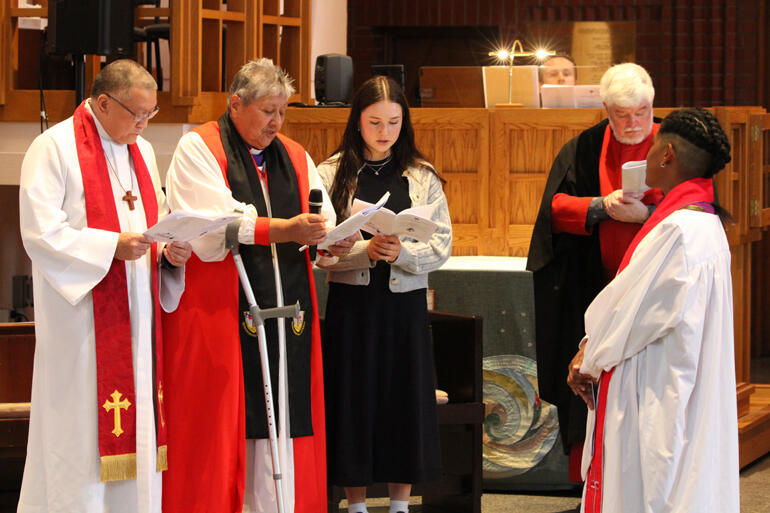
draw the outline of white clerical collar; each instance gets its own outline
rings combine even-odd
[[[260,155],[264,150],[265,149],[260,149],[249,146],[249,152],[252,154],[256,155]]]
[[[97,117],[94,113],[90,103],[90,98],[85,102],[85,107],[90,114],[91,114],[100,137],[103,140],[117,146],[121,146],[121,144],[113,140],[104,128]]]

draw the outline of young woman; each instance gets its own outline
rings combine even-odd
[[[328,469],[330,483],[345,487],[350,513],[366,513],[366,486],[376,482],[388,482],[392,513],[406,512],[412,483],[439,479],[440,469],[433,358],[430,342],[426,299],[427,273],[441,266],[451,254],[451,219],[439,175],[416,149],[407,101],[398,85],[388,77],[376,76],[364,83],[355,95],[342,143],[333,156],[318,166],[318,171],[341,221],[349,216],[354,198],[373,203],[389,191],[390,195],[385,207],[396,213],[413,206],[433,205],[431,218],[439,227],[426,244],[407,237],[357,235],[330,248],[330,253],[340,258],[322,258],[318,265],[329,270],[329,294],[327,303],[324,342]]]

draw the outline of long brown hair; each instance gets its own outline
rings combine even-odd
[[[332,204],[340,220],[345,218],[351,196],[355,193],[358,172],[364,164],[364,155],[365,143],[360,132],[360,122],[362,111],[371,105],[385,100],[399,104],[402,109],[402,125],[398,138],[391,148],[391,154],[397,170],[401,172],[411,166],[421,166],[436,171],[423,163],[425,159],[416,147],[413,127],[411,123],[408,103],[399,85],[389,77],[378,75],[369,79],[356,91],[351,102],[351,110],[341,144],[334,153],[339,154],[338,167],[330,193]]]

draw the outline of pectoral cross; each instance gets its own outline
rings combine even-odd
[[[135,202],[138,198],[137,197],[132,195],[132,191],[128,190],[124,196],[123,195],[122,200],[128,203],[130,211],[135,209],[134,204],[134,200]]]
[[[118,438],[123,432],[121,425],[121,414],[120,410],[123,409],[127,410],[131,404],[128,399],[120,400],[122,394],[116,390],[111,395],[113,402],[105,401],[103,408],[109,413],[110,410],[114,410],[114,428],[111,432]]]

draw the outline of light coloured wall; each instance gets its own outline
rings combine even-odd
[[[311,25],[311,58],[310,62],[311,72],[311,97],[315,98],[314,82],[316,57],[323,54],[336,53],[347,55],[347,0],[317,0],[312,2]]]

